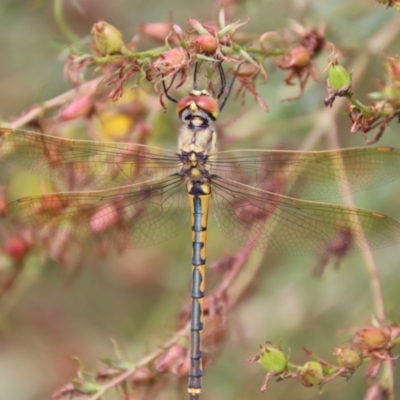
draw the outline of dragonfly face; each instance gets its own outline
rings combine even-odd
[[[205,91],[192,91],[190,95],[182,99],[177,105],[178,114],[184,124],[179,137],[179,147],[181,152],[188,153],[201,153],[205,156],[216,151],[216,135],[214,126],[214,122],[218,116],[219,112],[218,107],[218,103]]]
[[[24,169],[47,179],[58,192],[14,200],[0,211],[1,221],[0,239],[3,248],[10,238],[28,233],[32,240],[59,252],[74,243],[87,249],[87,240],[95,246],[112,244],[120,248],[129,246],[142,247],[167,240],[181,230],[182,223],[192,227],[192,313],[189,392],[192,400],[200,393],[202,371],[201,364],[200,335],[203,325],[203,308],[207,219],[209,206],[221,230],[233,241],[271,253],[331,255],[345,253],[357,244],[362,249],[379,248],[400,242],[400,223],[377,212],[325,203],[319,200],[341,196],[345,188],[351,192],[383,184],[399,177],[400,151],[389,147],[363,148],[316,152],[260,150],[237,150],[216,152],[217,137],[214,125],[222,106],[205,91],[194,90],[177,104],[177,111],[184,125],[180,132],[178,152],[132,143],[112,143],[64,139],[39,133],[5,128],[0,128],[0,178],[8,179],[4,172],[11,167]]]

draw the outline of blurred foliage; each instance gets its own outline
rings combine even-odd
[[[3,125],[30,127],[66,137],[136,142],[173,149],[180,124],[171,104],[160,101],[162,72],[170,79],[179,73],[169,92],[178,99],[191,89],[194,59],[212,60],[216,53],[226,57],[225,69],[231,77],[240,61],[246,60],[230,99],[219,120],[220,148],[328,149],[339,147],[361,146],[381,133],[379,145],[398,147],[400,129],[398,125],[400,29],[397,1],[330,0],[166,1],[89,0],[63,1],[3,0],[0,5],[0,117]],[[32,400],[79,391],[94,400],[99,387],[141,361],[144,368],[130,377],[127,385],[105,393],[104,399],[167,399],[186,398],[186,378],[181,376],[173,360],[179,360],[188,341],[179,337],[164,355],[161,347],[188,319],[190,253],[189,228],[175,239],[152,248],[110,253],[107,257],[88,257],[77,270],[14,242],[1,257],[1,305],[0,399]],[[386,361],[397,343],[386,331],[399,320],[400,283],[398,247],[374,252],[385,304],[386,322],[376,301],[376,288],[364,255],[352,255],[341,261],[340,270],[328,269],[318,281],[309,274],[316,262],[312,257],[275,257],[251,254],[241,274],[229,292],[236,306],[228,313],[208,318],[205,335],[212,361],[205,372],[202,399],[324,399],[387,399],[400,394],[398,369],[394,373],[394,396],[382,390],[382,381],[391,379],[386,362],[376,365],[377,379],[369,368],[351,364],[356,357],[346,349],[376,334],[385,336],[377,348],[363,348],[364,356]],[[340,373],[320,391],[293,379],[277,383],[270,381],[266,393],[259,392],[266,375],[260,365],[245,362],[268,340],[284,349],[284,365],[305,365],[296,376],[318,386],[322,367],[335,364],[353,371],[347,383]],[[210,293],[231,264],[238,247],[225,239],[211,221],[208,255]],[[397,182],[354,196],[357,206],[377,210],[400,220],[399,186]],[[13,176],[12,197],[34,194],[44,188],[35,176]],[[210,66],[200,74],[198,85],[218,91],[218,79]],[[165,356],[149,368],[144,357],[158,351]],[[136,385],[142,389],[124,398],[123,390]],[[98,88],[97,76],[108,77]],[[222,6],[227,29],[221,26]],[[160,374],[157,382],[151,381],[155,370]]]

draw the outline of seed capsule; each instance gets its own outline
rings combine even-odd
[[[284,353],[278,348],[271,345],[266,345],[261,349],[261,353],[259,359],[261,366],[268,372],[273,372],[277,373],[282,372],[287,368],[288,361]]]
[[[122,33],[114,26],[109,24],[104,21],[99,21],[98,23],[94,24],[91,32],[93,35],[94,41],[97,48],[102,54],[106,55],[117,54],[122,52],[125,48],[122,38]]]
[[[350,73],[341,65],[335,59],[329,67],[328,74],[328,79],[329,85],[332,89],[337,90],[343,90],[350,87],[352,82],[352,78]]]

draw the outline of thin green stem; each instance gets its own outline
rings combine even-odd
[[[370,111],[372,111],[368,108],[362,103],[357,99],[355,98],[353,94],[350,94],[346,96],[347,98],[350,102],[352,104],[357,108],[363,111],[364,112],[369,114]]]
[[[95,63],[99,64],[103,64],[111,61],[118,60],[126,58],[134,60],[148,58],[155,58],[161,56],[165,51],[167,47],[163,46],[162,47],[158,47],[154,49],[141,52],[133,52],[128,50],[124,51],[123,55],[120,54],[95,57],[95,56],[87,54],[88,55],[82,55],[82,57],[87,58],[92,58]]]
[[[80,37],[74,34],[72,30],[69,27],[64,18],[63,10],[62,8],[63,0],[54,0],[54,6],[53,10],[54,14],[54,17],[60,30],[70,43],[76,43],[80,41]]]
[[[264,49],[256,47],[249,47],[241,46],[238,44],[234,43],[233,42],[232,47],[227,47],[223,46],[222,49],[225,53],[229,54],[233,54],[235,52],[240,52],[241,50],[245,50],[246,52],[261,55],[265,57],[284,55],[286,51],[279,49],[264,50]]]

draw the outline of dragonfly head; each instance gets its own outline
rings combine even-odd
[[[217,101],[211,97],[208,91],[204,90],[192,90],[189,95],[181,99],[177,104],[177,111],[180,118],[184,123],[192,128],[196,128],[203,129],[211,125],[219,116],[219,106]]]

